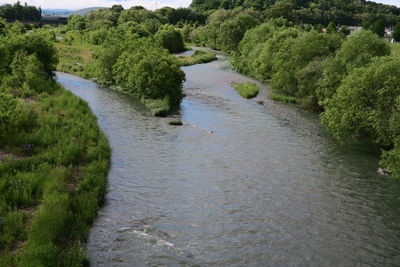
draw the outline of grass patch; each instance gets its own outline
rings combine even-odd
[[[400,44],[391,44],[393,43],[390,44],[391,48],[391,52],[392,56],[396,57],[400,57]]]
[[[93,53],[99,48],[95,45],[81,44],[68,44],[64,42],[56,42],[55,46],[58,52],[59,62],[57,66],[57,70],[63,72],[75,75],[87,79],[93,78],[95,69],[94,67],[95,59],[93,59]]]
[[[55,84],[45,92],[37,93],[20,87],[18,94],[11,95],[10,89],[1,88],[0,93],[9,95],[19,110],[19,117],[15,118],[18,127],[4,128],[0,133],[0,151],[19,156],[5,158],[0,163],[0,266],[86,266],[88,262],[83,245],[87,238],[92,223],[102,202],[106,192],[110,155],[110,149],[106,138],[98,127],[96,118],[92,113],[87,103]],[[25,101],[24,94],[34,94],[35,101]]]
[[[179,120],[172,120],[174,121],[170,121],[169,124],[169,125],[176,126],[182,126],[183,124],[183,122]]]
[[[290,103],[297,103],[297,99],[295,97],[282,95],[283,94],[272,94],[268,97],[272,100],[281,102]]]
[[[211,62],[217,60],[217,58],[215,54],[214,53],[202,50],[196,50],[191,56],[179,57],[177,58],[179,66],[188,66],[198,64],[206,63]]]
[[[259,92],[259,86],[258,88],[257,84],[248,82],[249,83],[237,83],[233,82],[232,85],[233,88],[243,97],[248,99],[253,98],[257,96]]]

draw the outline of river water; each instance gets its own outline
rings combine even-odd
[[[313,266],[400,265],[400,181],[377,175],[378,159],[376,154],[357,146],[340,147],[327,135],[319,124],[317,116],[297,109],[290,105],[280,104],[267,100],[265,87],[255,100],[242,99],[230,86],[231,82],[243,82],[252,80],[233,71],[226,58],[220,55],[218,61],[183,68],[187,79],[184,85],[185,95],[179,113],[173,116],[181,119],[186,125],[178,127],[168,125],[170,118],[155,118],[135,99],[99,86],[92,82],[70,75],[57,73],[58,80],[63,86],[88,102],[109,140],[113,151],[106,204],[101,210],[90,234],[88,249],[93,266],[278,266],[309,265]],[[257,105],[257,100],[265,100],[265,105]]]

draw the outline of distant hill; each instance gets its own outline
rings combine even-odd
[[[72,14],[77,15],[83,16],[93,11],[97,11],[96,10],[107,8],[105,7],[89,7],[91,8],[86,8],[82,9],[72,12]]]

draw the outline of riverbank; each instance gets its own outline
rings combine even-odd
[[[90,227],[102,203],[106,191],[110,157],[110,149],[106,138],[97,125],[97,120],[85,102],[56,84],[52,90],[47,93],[37,93],[29,92],[29,97],[15,91],[14,97],[7,99],[18,107],[20,116],[27,116],[22,118],[23,126],[17,127],[0,137],[0,174],[2,178],[0,182],[0,266],[87,266],[89,262],[84,247]]]

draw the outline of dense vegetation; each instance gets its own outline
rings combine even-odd
[[[192,13],[179,12],[177,16],[171,9],[166,8],[153,12],[140,7],[134,7],[125,11],[121,6],[114,6],[109,9],[101,9],[90,13],[85,17],[74,15],[69,20],[68,25],[58,28],[56,33],[65,37],[65,41],[57,44],[61,57],[59,69],[88,78],[94,79],[98,82],[139,98],[151,110],[154,115],[165,115],[171,111],[173,107],[177,106],[182,97],[181,87],[184,79],[184,73],[179,68],[179,64],[175,56],[169,53],[185,52],[184,40],[180,29],[167,23],[171,20],[180,24],[182,19],[190,20],[191,16],[197,17]]]
[[[33,6],[29,6],[25,3],[24,5],[21,5],[20,1],[19,1],[13,5],[9,4],[1,5],[0,8],[0,18],[4,18],[8,21],[17,21],[15,20],[24,21],[37,21],[41,19],[41,16],[42,10]]]
[[[397,16],[400,15],[400,8],[393,6],[362,0],[269,0],[193,0],[191,7],[198,12],[202,13],[209,14],[219,9],[227,9],[243,8],[256,10],[262,12],[269,18],[276,18],[283,17],[289,20],[297,22],[313,24],[313,25],[320,24],[326,25],[332,21],[341,25],[358,25],[371,24],[377,20],[382,19],[386,25],[394,25],[397,20]]]
[[[26,34],[16,31],[14,25],[3,23],[4,27],[0,40],[0,220],[0,266],[84,266],[89,264],[81,244],[85,242],[91,224],[103,199],[106,189],[110,153],[107,141],[97,126],[96,119],[85,102],[58,86],[53,79],[53,72],[57,63],[56,51],[48,34],[36,31]]]

